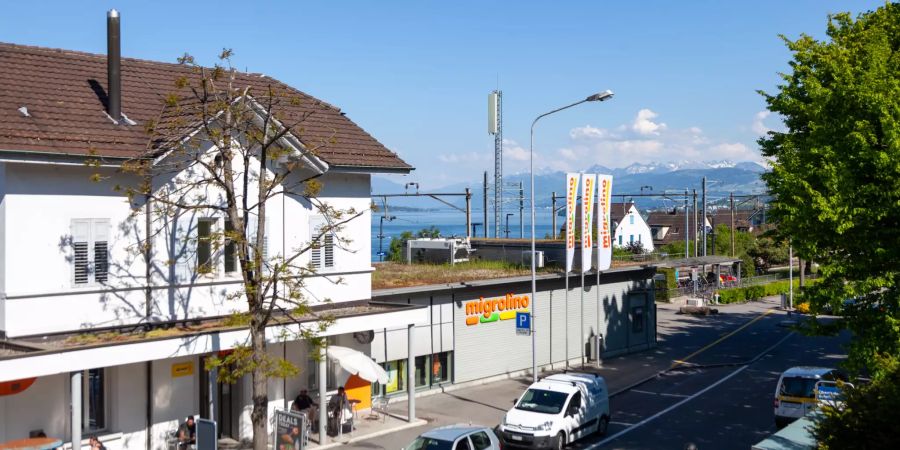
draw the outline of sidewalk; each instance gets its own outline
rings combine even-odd
[[[704,347],[769,310],[780,305],[776,296],[761,301],[734,305],[719,305],[720,314],[700,317],[677,314],[679,305],[670,304],[657,304],[658,347],[640,353],[616,357],[603,361],[601,367],[587,366],[583,369],[575,365],[570,366],[570,370],[582,370],[601,374],[606,380],[611,393],[616,393],[671,367],[676,361],[685,359]],[[435,427],[460,423],[484,425],[492,427],[499,423],[514,401],[531,382],[530,375],[476,386],[457,388],[416,399],[417,417],[426,420],[428,425],[410,428],[373,439],[355,440],[348,447],[353,448],[377,449],[382,448],[392,450],[405,446],[420,433]],[[389,404],[390,413],[402,416],[406,412],[406,401]]]

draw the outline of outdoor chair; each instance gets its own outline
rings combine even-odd
[[[376,419],[380,415],[381,419],[384,424],[388,415],[387,406],[388,408],[388,402],[387,398],[383,397],[379,397],[372,400],[371,413]]]

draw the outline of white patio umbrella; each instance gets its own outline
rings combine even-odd
[[[378,364],[368,356],[361,352],[350,348],[339,346],[327,346],[326,351],[327,357],[338,362],[343,369],[351,374],[356,375],[365,380],[371,382],[378,382],[382,384],[388,383],[389,377],[386,371]]]

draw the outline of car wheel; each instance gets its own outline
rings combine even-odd
[[[601,436],[605,436],[607,433],[610,420],[608,416],[603,416],[599,419],[599,423],[597,429],[597,434]]]
[[[556,450],[563,450],[566,444],[565,440],[565,436],[563,432],[560,432],[556,437],[556,439],[554,447]]]

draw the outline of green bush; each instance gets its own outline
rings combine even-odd
[[[677,281],[675,277],[675,270],[671,268],[661,268],[657,271],[665,276],[665,280],[656,280],[655,287],[657,291],[656,299],[660,301],[667,301],[670,299],[669,295],[670,291],[677,288]]]
[[[749,286],[741,288],[732,288],[719,291],[720,303],[726,304],[760,299],[764,297],[778,295],[789,292],[790,282],[786,280],[774,282],[764,285]],[[799,292],[799,280],[794,279],[794,286],[795,292]],[[817,280],[807,280],[807,284],[814,284]]]

